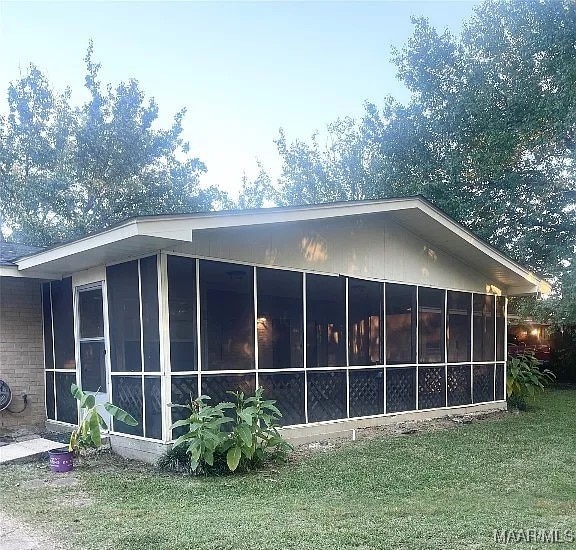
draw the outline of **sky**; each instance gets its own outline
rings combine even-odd
[[[203,185],[217,185],[234,195],[239,189],[243,173],[255,177],[257,157],[274,176],[280,171],[280,160],[273,142],[282,126],[289,141],[306,138],[340,116],[360,116],[366,99],[380,106],[389,94],[404,102],[410,95],[397,80],[391,58],[392,46],[401,47],[412,34],[411,16],[427,16],[436,28],[458,33],[478,2],[469,1],[291,2],[91,2],[78,0],[66,2],[36,2],[0,0],[0,109],[5,111],[7,87],[31,61],[44,71],[56,89],[71,87],[75,101],[83,100],[84,56],[90,39],[94,40],[94,59],[102,64],[102,80],[114,84],[130,78],[137,79],[146,95],[154,97],[160,108],[160,124],[168,126],[174,113],[184,106],[188,109],[183,128],[194,155],[207,164],[208,172],[200,179]]]

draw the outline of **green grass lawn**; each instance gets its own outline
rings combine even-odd
[[[501,548],[505,545],[493,542],[493,529],[513,528],[576,529],[576,389],[558,389],[541,396],[528,412],[481,420],[452,429],[358,441],[329,452],[320,452],[268,471],[236,477],[198,478],[161,474],[144,465],[105,457],[87,462],[75,469],[71,486],[54,486],[53,480],[65,478],[49,472],[47,462],[0,467],[0,498],[3,509],[68,541],[74,548],[123,549],[299,549],[369,549],[373,548],[458,549]],[[515,544],[511,546],[527,548],[530,544]]]

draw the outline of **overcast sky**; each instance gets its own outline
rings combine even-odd
[[[90,37],[94,40],[96,60],[102,63],[102,80],[114,83],[133,77],[140,81],[142,89],[159,103],[161,120],[165,125],[180,107],[188,107],[184,128],[193,152],[207,164],[208,172],[201,182],[220,186],[234,193],[238,189],[243,171],[254,176],[256,156],[275,173],[280,163],[273,141],[282,126],[290,138],[305,138],[339,116],[360,115],[365,99],[380,104],[387,94],[406,101],[408,92],[395,80],[395,69],[390,62],[391,46],[402,46],[412,33],[410,15],[426,15],[437,28],[459,32],[463,21],[471,15],[475,1],[369,2],[251,2],[29,2],[0,1],[0,84],[4,111],[6,86],[31,61],[44,70],[57,89],[69,85],[81,100],[84,72],[83,59]]]

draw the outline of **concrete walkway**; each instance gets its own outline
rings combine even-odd
[[[53,441],[39,437],[34,437],[27,440],[10,443],[6,445],[0,446],[0,463],[2,463],[25,458],[29,458],[42,453],[55,449],[66,447],[62,443]]]

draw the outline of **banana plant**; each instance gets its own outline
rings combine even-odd
[[[94,395],[83,392],[77,384],[71,384],[71,393],[79,402],[81,410],[81,420],[78,426],[71,434],[69,444],[69,451],[77,453],[82,449],[87,448],[100,448],[102,439],[102,430],[107,430],[108,426],[98,409],[101,407],[116,420],[131,426],[139,425],[137,420],[127,412],[109,402],[97,404]]]
[[[547,369],[540,369],[540,363],[533,353],[529,352],[508,359],[507,366],[507,397],[514,397],[523,401],[528,396],[533,398],[537,391],[544,391],[545,386],[555,380],[555,374]]]

